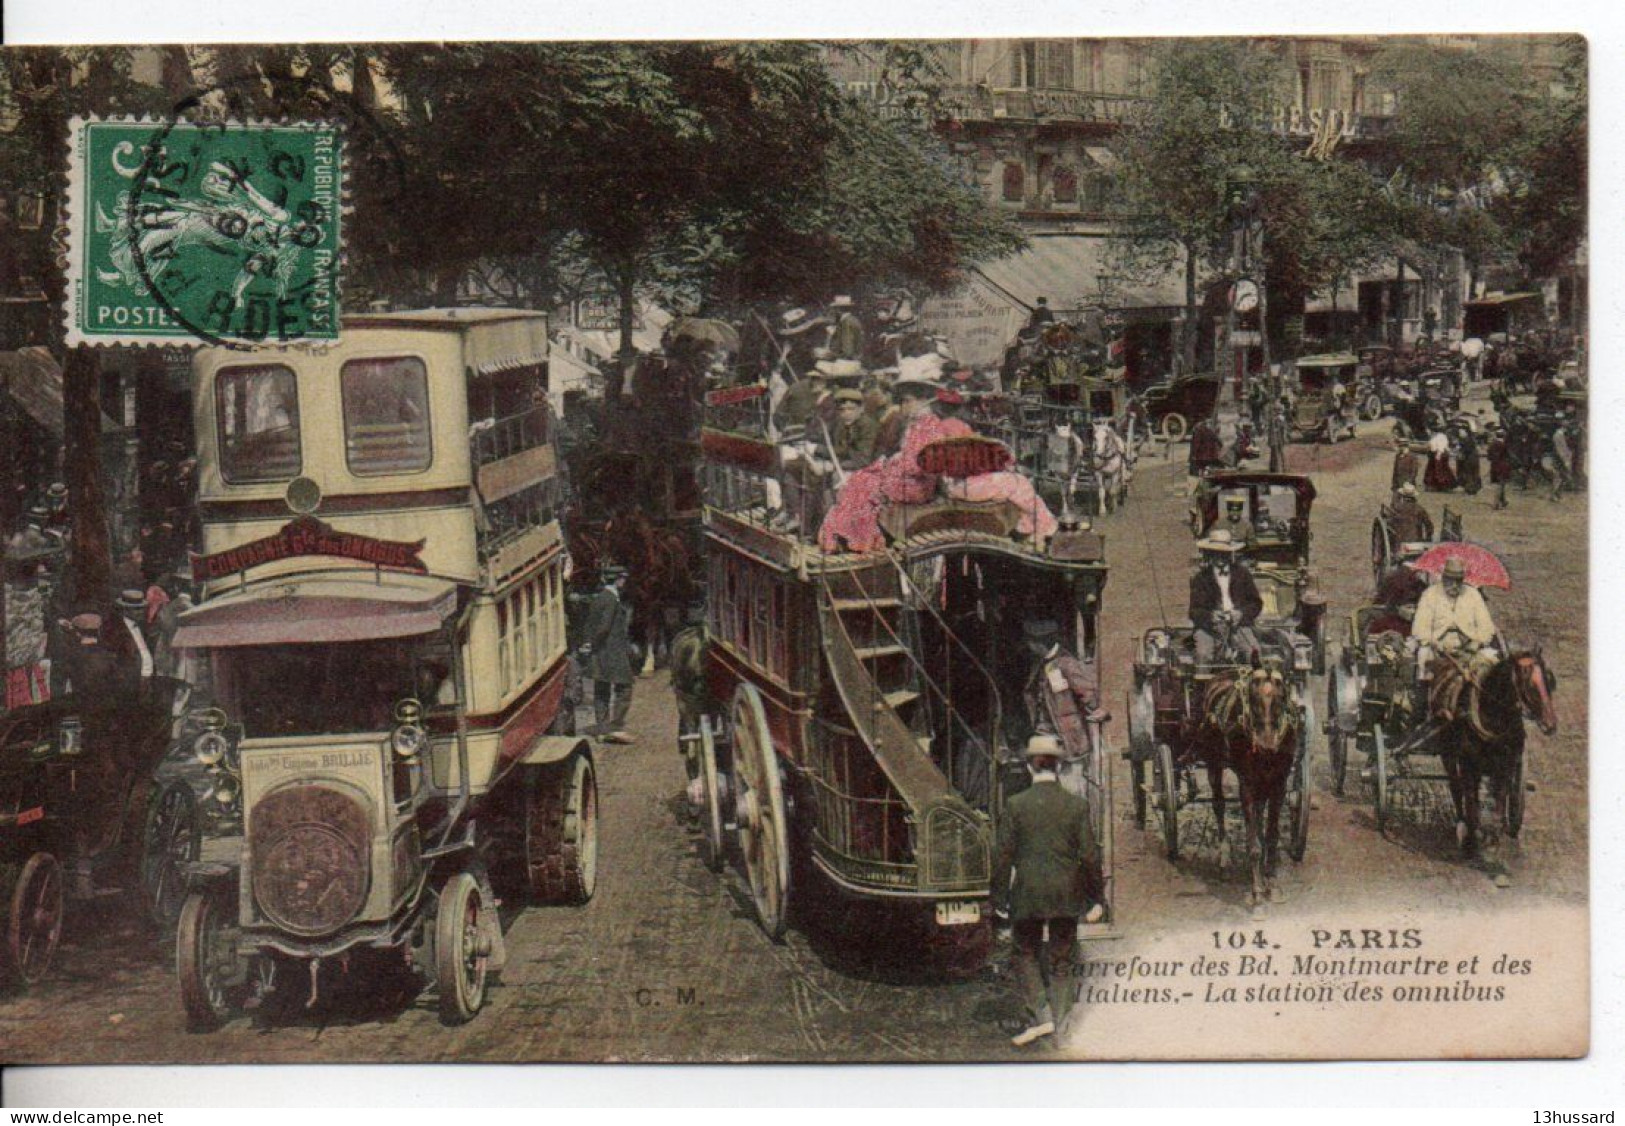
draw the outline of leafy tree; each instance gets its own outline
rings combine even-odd
[[[70,561],[72,586],[81,598],[94,599],[110,591],[110,541],[100,478],[101,407],[100,402],[101,364],[96,349],[66,347],[60,311],[67,281],[56,263],[53,235],[62,219],[60,212],[70,118],[79,114],[137,114],[159,110],[166,102],[160,88],[135,81],[128,48],[84,47],[78,48],[14,48],[0,54],[0,118],[9,128],[0,128],[0,194],[38,196],[44,200],[43,221],[39,229],[6,231],[17,275],[39,279],[49,309],[48,346],[62,366],[64,406],[64,475],[74,519],[73,553]],[[10,529],[17,513],[5,510],[5,528]],[[4,502],[8,509],[17,499],[8,489]]]
[[[412,256],[460,269],[494,254],[550,293],[579,275],[583,257],[607,279],[621,300],[623,342],[628,343],[635,291],[650,290],[696,303],[829,294],[835,287],[900,278],[930,286],[945,284],[964,260],[1020,245],[1013,227],[989,212],[942,158],[939,143],[919,129],[880,120],[834,87],[817,43],[555,44],[386,49],[383,66],[400,101],[399,125],[413,165],[433,166],[449,215],[424,229],[455,228],[455,241]],[[899,81],[924,83],[925,62],[900,49],[887,58]]]
[[[1279,57],[1240,40],[1171,40],[1156,48],[1153,63],[1155,90],[1133,117],[1118,148],[1119,168],[1114,184],[1118,267],[1130,276],[1161,272],[1182,264],[1185,276],[1186,334],[1182,345],[1187,367],[1194,366],[1196,316],[1201,266],[1226,261],[1234,219],[1228,187],[1242,173],[1262,181],[1280,181],[1287,156],[1277,140],[1254,124],[1266,120],[1273,106],[1286,99],[1288,75]]]
[[[1587,219],[1587,184],[1588,88],[1586,43],[1576,35],[1562,43],[1562,66],[1555,89],[1535,98],[1527,116],[1528,128],[1511,143],[1512,189],[1492,205],[1492,211],[1504,229],[1519,232],[1518,256],[1531,276],[1551,275],[1562,269],[1585,238]]]

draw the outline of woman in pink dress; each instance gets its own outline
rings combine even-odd
[[[1014,505],[1020,513],[1015,530],[1017,534],[1040,545],[1054,535],[1058,528],[1058,522],[1046,503],[1036,492],[1029,478],[1016,471],[997,471],[949,481],[946,494],[953,500],[985,503],[1004,499]]]
[[[959,419],[939,419],[930,409],[937,393],[934,385],[922,382],[899,382],[896,386],[900,411],[907,425],[899,452],[857,471],[848,478],[821,527],[819,539],[823,551],[872,551],[884,546],[879,524],[880,512],[887,503],[922,503],[934,497],[939,477],[921,471],[917,460],[921,451],[935,441],[973,435],[971,427]]]

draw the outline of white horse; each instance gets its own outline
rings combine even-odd
[[[1101,514],[1112,511],[1125,500],[1131,473],[1128,445],[1109,421],[1101,419],[1093,423],[1089,465],[1095,483],[1096,513]]]

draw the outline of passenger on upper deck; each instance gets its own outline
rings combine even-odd
[[[863,393],[853,388],[844,388],[836,392],[837,418],[830,431],[830,453],[843,470],[854,471],[871,463],[875,456],[875,443],[880,427],[879,420],[865,411]]]
[[[973,435],[972,429],[961,420],[940,418],[930,410],[938,390],[934,383],[915,380],[896,383],[900,414],[906,427],[899,452],[867,466],[848,479],[820,530],[820,543],[824,550],[868,551],[882,546],[878,515],[886,502],[923,503],[935,494],[938,478],[921,470],[918,463],[919,452],[936,440]]]
[[[982,473],[967,477],[947,480],[945,491],[950,499],[974,503],[985,503],[1002,500],[1010,503],[1019,511],[1015,532],[1041,547],[1058,529],[1058,524],[1047,504],[1037,493],[1030,479],[1020,472],[1006,470]],[[966,405],[963,396],[954,391],[939,392],[939,410],[952,418],[958,418]]]

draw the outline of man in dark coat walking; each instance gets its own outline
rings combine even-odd
[[[1036,734],[1027,743],[1026,754],[1033,779],[1032,786],[1009,799],[999,824],[998,862],[992,887],[996,907],[1007,903],[1014,944],[1013,969],[1027,1009],[1028,1026],[1011,1041],[1018,1046],[1029,1044],[1062,1028],[1077,993],[1073,972],[1078,919],[1089,907],[1085,890],[1087,870],[1097,860],[1089,827],[1089,806],[1082,798],[1062,788],[1057,777],[1063,749],[1055,735]]]
[[[1492,423],[1490,427],[1490,436],[1487,449],[1487,454],[1490,470],[1490,481],[1496,488],[1495,500],[1492,507],[1496,509],[1503,509],[1508,507],[1506,492],[1508,483],[1512,477],[1513,469],[1510,446],[1505,429],[1498,423]]]
[[[1192,479],[1191,492],[1208,471],[1225,467],[1224,446],[1217,422],[1211,415],[1199,421],[1192,431],[1188,470]]]
[[[625,728],[634,683],[630,637],[630,609],[621,597],[628,573],[621,567],[605,567],[603,571],[603,586],[588,605],[584,634],[585,640],[579,651],[585,677],[593,682],[595,725],[591,732],[613,743],[631,743],[636,740]]]

